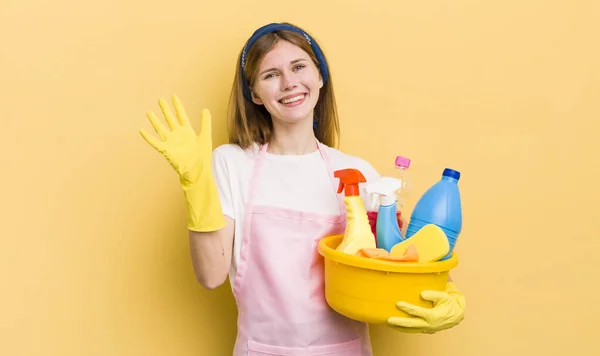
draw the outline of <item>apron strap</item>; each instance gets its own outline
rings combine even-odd
[[[257,189],[257,182],[264,158],[268,146],[268,142],[260,147],[259,151],[255,159],[252,171],[248,194],[248,201],[246,202],[246,206],[252,206],[254,202]]]
[[[343,199],[337,192],[338,186],[338,182],[334,176],[334,171],[326,152],[324,145],[317,140],[317,144],[321,155],[324,161],[329,174],[332,186],[336,195],[341,215],[346,219],[346,214],[345,205]]]

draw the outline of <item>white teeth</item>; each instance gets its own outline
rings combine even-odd
[[[287,104],[285,103],[290,103],[295,102],[302,99],[305,96],[303,95],[299,95],[288,99],[281,100],[282,103]]]

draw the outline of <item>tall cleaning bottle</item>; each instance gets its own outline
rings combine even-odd
[[[360,194],[359,183],[367,182],[365,178],[359,170],[355,169],[342,169],[334,172],[334,176],[339,179],[338,193],[345,192],[344,202],[347,215],[347,221],[344,236],[342,241],[336,250],[348,254],[355,255],[360,249],[367,248],[376,248],[375,238],[370,228],[364,203]]]
[[[393,171],[388,174],[384,174],[384,176],[388,176],[396,179],[401,183],[399,189],[396,190],[396,216],[398,225],[401,230],[404,228],[402,219],[401,217],[406,200],[412,189],[412,180],[408,171],[411,161],[409,158],[401,156],[396,156],[394,164]],[[377,238],[377,230],[378,211],[373,207],[370,207],[367,213],[372,230]]]
[[[444,260],[450,257],[462,228],[462,209],[460,193],[458,183],[460,176],[460,172],[447,167],[443,172],[441,179],[427,190],[421,197],[416,204],[412,213],[406,236],[408,240],[427,224],[434,224],[441,228],[447,237],[450,247],[449,253],[440,260]]]
[[[397,192],[401,187],[402,183],[397,179],[389,177],[383,177],[375,182],[367,185],[366,192],[372,195],[373,207],[377,201],[374,195],[378,195],[380,201],[376,223],[376,237],[377,247],[384,249],[389,252],[397,244],[404,240],[398,223],[397,212]]]
[[[411,161],[409,158],[401,156],[397,156],[395,160],[394,175],[392,176],[400,182],[400,187],[396,191],[396,208],[399,213],[401,213],[412,190],[412,179],[408,171]],[[399,216],[398,218],[400,222],[401,221]]]

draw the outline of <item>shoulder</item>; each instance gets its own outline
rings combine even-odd
[[[359,170],[365,177],[367,181],[373,181],[379,179],[380,175],[374,167],[366,160],[360,157],[347,154],[337,149],[328,146],[324,146],[327,155],[334,170],[345,169],[351,168]]]
[[[252,160],[254,159],[258,150],[258,146],[256,145],[251,146],[243,150],[238,144],[229,144],[223,144],[219,146],[213,150],[213,156],[214,160],[221,163],[230,164],[243,163],[241,162]]]

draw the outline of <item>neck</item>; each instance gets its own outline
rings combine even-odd
[[[267,150],[270,153],[280,155],[302,155],[311,153],[318,149],[316,141],[311,120],[303,120],[303,122],[291,124],[287,123],[273,122],[274,133]]]

